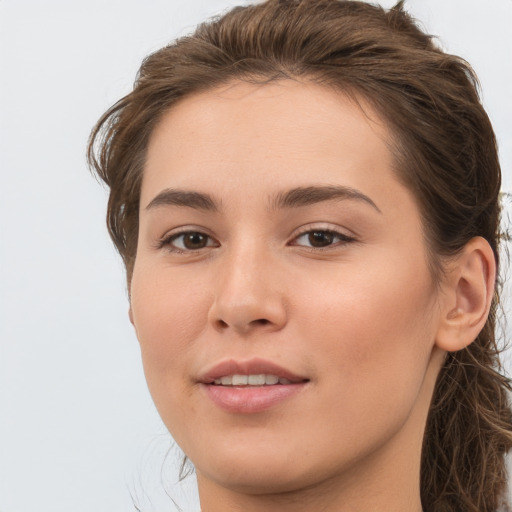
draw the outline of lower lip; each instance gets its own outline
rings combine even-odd
[[[306,382],[300,382],[302,383],[265,386],[247,386],[239,387],[235,386],[231,387],[218,385],[202,385],[210,399],[218,406],[226,411],[234,413],[242,413],[247,414],[261,412],[276,406],[304,389]]]

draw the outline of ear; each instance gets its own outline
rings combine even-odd
[[[456,351],[468,346],[476,339],[486,322],[494,292],[496,273],[496,265],[493,252],[488,242],[483,237],[475,237],[468,242],[460,254],[448,262],[445,275],[441,286],[443,293],[440,298],[441,316],[435,344],[443,350],[450,352]]]

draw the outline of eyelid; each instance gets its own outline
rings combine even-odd
[[[155,242],[155,249],[166,249],[171,252],[180,254],[193,253],[197,253],[204,249],[213,247],[217,247],[221,244],[209,233],[207,229],[194,226],[183,226],[167,232]],[[194,249],[182,249],[172,245],[172,242],[181,236],[188,234],[189,233],[198,233],[208,238],[209,240],[214,242],[213,244],[209,244],[202,248]]]
[[[288,245],[297,246],[315,251],[327,250],[334,249],[340,246],[346,245],[346,244],[358,241],[357,237],[351,232],[347,233],[348,230],[342,228],[331,224],[325,224],[311,223],[300,228],[292,235]],[[310,247],[293,243],[302,236],[313,231],[330,233],[340,238],[342,240],[326,247]]]
[[[296,246],[315,251],[334,249],[347,244],[358,241],[357,236],[351,232],[347,233],[348,230],[332,224],[310,223],[297,229],[290,237],[286,245]],[[191,226],[183,226],[172,229],[159,238],[154,245],[156,249],[166,249],[171,252],[178,253],[197,253],[208,248],[221,246],[218,241],[205,227]],[[313,231],[331,233],[340,239],[337,242],[323,247],[316,247],[295,243],[300,237]],[[194,249],[183,249],[175,246],[171,243],[181,236],[189,233],[198,233],[208,238],[209,242],[205,247]]]

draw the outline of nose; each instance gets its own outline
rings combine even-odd
[[[282,329],[287,321],[287,312],[286,303],[283,291],[284,287],[283,275],[279,276],[279,270],[274,259],[263,251],[256,249],[252,243],[251,246],[234,251],[225,259],[219,263],[214,300],[209,311],[209,320],[217,331],[231,331],[243,336],[247,336],[254,332],[270,332]]]

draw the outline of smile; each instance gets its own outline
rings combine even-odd
[[[257,374],[247,375],[235,374],[233,375],[229,375],[214,379],[213,384],[223,386],[270,386],[279,384],[284,385],[293,383],[289,379],[270,374]]]
[[[310,383],[310,379],[280,366],[271,361],[257,358],[243,361],[231,360],[225,360],[206,370],[198,379],[200,385],[208,400],[223,411],[233,414],[252,414],[262,412],[279,406],[306,389]]]
[[[309,380],[305,375],[298,374],[271,361],[258,358],[247,360],[240,360],[228,359],[220,362],[214,365],[200,374],[197,380],[204,384],[211,384],[219,386],[260,386],[281,384],[284,385],[302,383]]]

